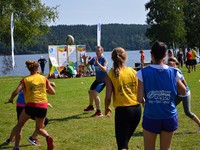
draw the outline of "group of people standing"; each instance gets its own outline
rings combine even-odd
[[[179,97],[184,97],[189,91],[189,89],[180,70],[174,66],[175,61],[169,60],[168,63],[173,65],[166,65],[165,61],[167,49],[166,45],[162,42],[155,42],[151,48],[151,54],[152,64],[143,68],[137,72],[132,68],[126,66],[127,57],[126,50],[121,47],[114,48],[111,55],[113,66],[109,71],[107,67],[109,63],[103,54],[104,50],[102,46],[96,46],[96,56],[87,61],[88,56],[84,55],[82,57],[84,61],[84,66],[94,65],[96,74],[95,80],[90,87],[88,92],[89,98],[89,106],[84,109],[85,112],[95,110],[93,104],[95,101],[96,111],[91,117],[102,117],[103,115],[101,108],[101,101],[98,94],[106,87],[105,104],[105,116],[110,118],[111,112],[110,106],[112,98],[115,110],[115,134],[117,145],[119,150],[123,150],[128,149],[128,144],[141,119],[142,112],[141,103],[144,108],[142,123],[144,139],[144,149],[155,149],[157,135],[160,135],[160,149],[170,149],[174,131],[178,128],[178,115],[176,107],[182,99]],[[44,128],[44,122],[47,110],[47,104],[46,93],[55,94],[55,91],[48,80],[44,76],[37,74],[39,64],[34,61],[27,61],[26,64],[30,72],[30,76],[24,78],[11,96],[8,102],[12,103],[15,96],[23,89],[26,102],[25,108],[20,114],[15,136],[15,150],[19,150],[19,143],[21,136],[21,130],[26,121],[31,117],[34,117],[36,124],[36,131],[45,137],[47,142],[48,150],[53,149],[53,140]],[[200,126],[200,122],[197,116],[190,112],[190,108],[189,104],[184,104],[184,109],[188,116],[191,118]],[[42,98],[38,96],[38,93],[42,94]],[[186,98],[188,103],[190,102],[190,98]]]
[[[187,53],[186,51],[185,55],[182,48],[179,48],[178,53],[177,51],[176,57],[179,63],[179,66],[177,67],[183,67],[184,62],[186,65],[187,70],[188,68],[188,73],[190,73],[192,71],[196,71],[197,58],[200,58],[197,54],[197,49],[195,46],[191,51],[191,48],[187,48]],[[172,50],[168,50],[168,55],[169,59],[171,57],[173,57],[173,55],[171,51]]]

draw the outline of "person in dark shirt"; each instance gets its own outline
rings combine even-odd
[[[42,74],[44,74],[45,65],[47,61],[43,56],[40,56],[40,60],[39,58],[38,62],[40,65]]]

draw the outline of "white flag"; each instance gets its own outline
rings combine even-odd
[[[11,27],[11,46],[12,54],[11,52],[12,58],[12,64],[13,70],[15,66],[14,53],[14,39],[13,35],[14,31],[14,24],[13,17],[13,13],[12,11],[11,18],[11,25],[10,23]]]
[[[97,29],[97,46],[101,46],[101,24],[100,17],[98,22]]]

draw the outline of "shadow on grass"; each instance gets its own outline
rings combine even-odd
[[[175,132],[174,135],[182,135],[189,134],[187,135],[193,134],[197,134],[197,132]],[[135,133],[131,136],[143,136],[143,132],[133,132]]]
[[[50,123],[54,122],[52,121],[67,121],[75,119],[81,119],[88,118],[92,118],[89,116],[84,116],[84,117],[82,116],[88,114],[86,113],[83,113],[75,115],[62,118],[59,118],[49,119]]]
[[[143,136],[143,132],[134,132],[132,136]]]
[[[180,135],[189,134],[187,135],[194,134],[199,134],[196,132],[175,132],[174,135]]]
[[[0,143],[0,149],[9,149],[9,150],[13,148],[14,146],[15,145],[10,145],[2,143],[1,145]],[[25,145],[20,145],[20,148],[24,147],[28,147],[33,145],[27,144]]]

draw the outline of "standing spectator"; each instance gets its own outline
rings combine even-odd
[[[169,49],[168,52],[168,58],[173,57],[172,51]]]
[[[106,78],[106,87],[105,108],[105,114],[108,118],[110,115],[111,110],[109,107],[111,102],[111,98],[113,94],[113,105],[115,108],[115,135],[118,147],[119,150],[126,149],[128,149],[128,145],[129,141],[140,121],[141,115],[141,108],[140,104],[137,100],[138,80],[136,76],[136,71],[132,68],[125,65],[127,58],[126,51],[122,48],[121,47],[117,47],[112,51],[113,68],[108,72],[108,76]]]
[[[87,56],[85,55],[82,56],[82,57],[84,60],[84,66],[87,67],[89,65],[94,65],[96,74],[96,78],[94,82],[92,84],[89,91],[88,90],[89,98],[89,106],[83,110],[86,111],[90,111],[94,110],[93,103],[94,99],[95,100],[96,108],[97,108],[96,113],[91,116],[92,117],[99,117],[103,116],[102,112],[101,111],[101,104],[100,99],[98,95],[103,89],[105,86],[105,77],[107,73],[107,67],[108,63],[106,58],[105,58],[103,54],[104,50],[103,47],[99,46],[97,46],[96,49],[96,56],[92,58],[88,63],[86,60]]]
[[[195,46],[192,51],[192,59],[191,57],[192,61],[191,59],[192,63],[191,61],[192,65],[191,71],[192,69],[192,71],[196,71],[196,66],[197,62],[196,58],[198,57],[199,58],[199,56],[197,56],[196,51],[197,53],[197,50]]]
[[[178,91],[180,94],[185,95],[186,89],[184,85],[181,81],[181,76],[179,72],[175,68],[167,66],[164,63],[166,56],[166,45],[161,42],[157,42],[152,45],[151,51],[151,56],[153,64],[149,65],[149,66],[142,69],[143,70],[138,71],[137,76],[139,80],[138,85],[138,101],[143,103],[145,99],[142,127],[143,127],[144,143],[144,149],[151,149],[151,150],[155,149],[157,135],[160,134],[160,149],[162,150],[167,149],[165,150],[171,149],[171,143],[174,131],[178,128],[178,116],[176,107],[174,101]]]
[[[188,48],[186,54],[186,59],[187,57],[186,64],[186,68],[188,69],[188,73],[190,73],[191,69],[190,71],[192,64],[192,53],[190,49],[191,48]]]
[[[45,65],[47,61],[43,56],[40,56],[40,60],[39,58],[38,62],[40,65],[42,74],[44,74]]]
[[[170,58],[168,60],[168,65],[173,67],[176,68],[177,68],[177,69],[182,76],[181,80],[182,80],[183,83],[186,87],[186,94],[183,96],[179,94],[176,96],[175,103],[176,107],[180,102],[182,102],[184,111],[186,116],[187,116],[193,120],[198,126],[198,133],[200,133],[200,121],[198,117],[193,113],[192,114],[190,105],[191,99],[191,93],[189,88],[184,77],[182,72],[177,67],[178,62],[176,58],[174,57]]]
[[[30,75],[21,80],[20,84],[18,86],[12,94],[8,102],[13,103],[13,100],[16,95],[22,90],[24,91],[24,95],[26,102],[25,109],[23,109],[19,117],[19,120],[17,124],[16,130],[15,141],[15,145],[14,150],[19,150],[19,145],[21,137],[21,133],[22,129],[26,122],[27,121],[28,121],[31,116],[35,118],[36,126],[36,131],[40,134],[46,138],[47,146],[47,150],[53,150],[53,140],[52,138],[44,128],[44,122],[47,112],[48,103],[47,100],[47,93],[51,94],[55,94],[55,90],[54,89],[47,78],[39,74],[38,71],[39,64],[35,61],[26,61],[26,65],[29,71],[30,71]]]
[[[141,68],[144,68],[145,55],[143,50],[140,50],[140,54],[141,54],[140,58]]]
[[[182,48],[179,48],[179,52],[178,50],[177,55],[178,61],[180,66],[183,67],[183,64],[184,60],[183,62],[184,57],[183,53]]]

